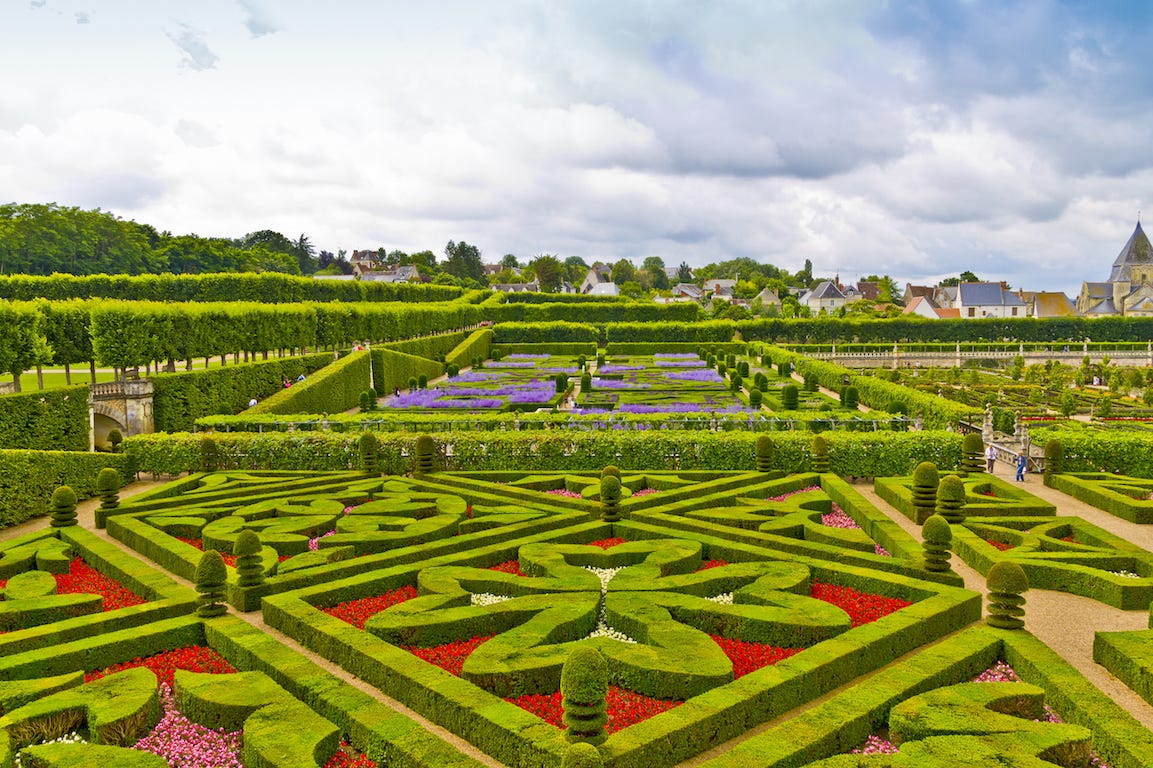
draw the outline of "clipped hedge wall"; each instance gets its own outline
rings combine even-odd
[[[1153,502],[1147,488],[1140,488],[1143,494],[1140,499],[1101,484],[1107,482],[1123,483],[1127,478],[1123,476],[1118,477],[1107,473],[1098,473],[1056,474],[1048,473],[1043,477],[1046,485],[1076,498],[1122,519],[1139,524],[1153,523]],[[1133,487],[1133,492],[1138,492],[1137,488]]]
[[[585,301],[581,302],[565,302],[531,303],[519,302],[503,303],[486,307],[486,317],[499,323],[508,322],[525,322],[534,323],[564,321],[569,322],[602,324],[625,322],[694,322],[700,318],[701,308],[695,303],[683,303],[663,305],[650,302],[610,301]]]
[[[606,355],[626,355],[647,356],[663,353],[696,353],[703,347],[713,354],[733,354],[742,355],[746,354],[747,346],[744,342],[712,342],[704,343],[677,341],[662,342],[611,342],[607,344]]]
[[[1064,456],[1060,467],[1063,472],[1102,472],[1128,475],[1143,478],[1153,478],[1153,432],[1122,432],[1103,430],[1087,430],[1052,428],[1039,428],[1030,431],[1035,445],[1043,445],[1051,438],[1058,438],[1064,446]]]
[[[718,433],[691,431],[611,431],[595,432],[451,432],[437,438],[438,466],[451,470],[528,470],[540,472],[596,470],[610,464],[636,470],[751,470],[755,468],[754,445],[758,434],[747,432]],[[137,461],[139,471],[157,474],[175,474],[200,468],[199,441],[206,436],[219,446],[224,469],[284,469],[339,470],[359,468],[356,433],[296,432],[292,433],[158,434],[133,436],[125,441],[124,450]],[[842,476],[871,477],[909,474],[919,461],[932,461],[944,469],[960,466],[961,436],[950,432],[913,432],[827,433],[831,471]],[[378,433],[380,469],[385,474],[409,473],[416,439],[415,433]],[[774,470],[809,471],[811,434],[784,432],[775,434]],[[452,456],[447,456],[446,445],[452,446]]]
[[[318,373],[279,391],[249,410],[250,413],[320,413],[344,411],[356,407],[360,393],[369,387],[371,357],[369,350],[360,350],[332,363]]]
[[[154,385],[154,418],[156,431],[175,432],[191,430],[198,418],[221,413],[236,414],[248,408],[249,400],[254,397],[261,399],[281,392],[285,378],[294,383],[300,374],[312,374],[332,362],[332,354],[322,353],[298,357],[290,357],[203,370],[169,374],[158,374],[152,378]]]
[[[608,343],[665,342],[688,342],[697,345],[704,343],[721,343],[733,341],[735,326],[731,321],[709,321],[696,323],[683,322],[613,323],[605,326],[605,336]]]
[[[591,358],[597,354],[597,342],[573,342],[569,343],[517,343],[494,345],[489,353],[493,358],[506,356],[510,354],[548,354],[562,356],[575,356],[584,355]]]
[[[374,345],[376,347],[416,356],[434,359],[441,355],[446,355],[468,337],[469,333],[465,331],[456,331],[447,333],[424,336],[406,340]]]
[[[122,454],[28,450],[0,450],[0,528],[21,523],[33,517],[48,513],[49,500],[56,485],[70,485],[81,500],[96,495],[96,476],[105,466],[117,469],[124,483],[134,479],[136,470],[132,457]]]
[[[419,378],[423,373],[430,380],[443,375],[444,365],[436,361],[423,357],[385,349],[374,348],[371,355],[372,375],[376,391],[382,396],[392,393],[394,389],[408,389],[409,379],[413,377]],[[362,389],[368,389],[367,376]],[[294,413],[309,413],[306,411],[298,411]]]
[[[86,451],[89,445],[88,385],[4,395],[0,396],[0,449],[29,449],[65,451]]]
[[[555,343],[598,342],[599,332],[596,326],[586,323],[564,322],[532,323],[505,322],[495,326],[493,344],[498,345],[528,343]]]
[[[492,328],[484,328],[474,332],[458,343],[445,357],[445,365],[454,364],[461,368],[470,365],[473,357],[488,358],[492,347],[493,332]]]

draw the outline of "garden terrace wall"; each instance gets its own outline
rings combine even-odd
[[[50,496],[58,485],[69,485],[82,500],[96,494],[96,478],[100,470],[107,467],[116,469],[125,483],[135,478],[135,466],[132,457],[122,454],[29,450],[0,450],[0,529],[24,522],[30,518],[48,513]]]
[[[484,328],[474,332],[463,339],[445,356],[444,361],[445,365],[456,365],[459,369],[469,366],[474,358],[478,358],[482,360],[488,359],[492,346],[493,332],[491,328]]]
[[[21,275],[0,275],[0,299],[29,300],[40,298],[55,300],[98,298],[136,301],[203,302],[253,301],[263,303],[296,303],[305,301],[382,302],[450,301],[461,297],[464,292],[460,287],[420,283],[388,283],[373,281],[332,281],[267,272],[262,274],[242,273],[220,273],[199,275],[153,274],[144,275],[106,274],[80,276],[64,274],[45,276]]]
[[[471,470],[587,471],[613,464],[629,469],[652,470],[747,470],[755,468],[754,450],[757,434],[745,432],[709,433],[694,431],[613,431],[586,433],[546,431],[542,433],[456,432],[437,438],[437,468]],[[224,469],[278,469],[339,470],[359,468],[355,434],[321,432],[264,434],[238,433],[143,435],[127,438],[123,447],[141,472],[172,475],[201,468],[200,440],[211,440],[219,449]],[[953,432],[925,432],[827,433],[831,471],[842,476],[867,477],[908,474],[919,461],[930,460],[943,469],[960,467],[961,436]],[[380,470],[388,475],[409,473],[417,435],[410,433],[379,433]],[[792,472],[809,470],[811,434],[782,432],[775,435],[774,469]]]
[[[205,416],[222,413],[235,414],[247,409],[251,398],[263,399],[279,393],[283,388],[283,380],[295,382],[300,374],[311,375],[333,362],[333,356],[329,352],[305,356],[280,358],[204,370],[155,375],[152,379],[154,387],[153,403],[155,430],[163,432],[192,431],[196,420]]]
[[[0,449],[25,449],[67,451],[83,451],[89,448],[88,385],[80,385],[64,388],[0,395]]]
[[[368,389],[370,380],[371,353],[367,350],[360,350],[332,363],[315,374],[301,382],[290,382],[291,386],[281,389],[248,411],[252,413],[340,412],[357,406],[360,393]]]

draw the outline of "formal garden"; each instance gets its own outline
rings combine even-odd
[[[174,301],[145,302],[133,280],[0,281],[0,314],[21,332],[0,339],[0,362],[11,374],[46,369],[47,384],[0,396],[0,765],[49,766],[581,766],[1145,766],[1153,753],[1153,558],[1142,527],[1153,523],[1153,435],[1084,410],[1042,423],[1067,392],[1081,402],[1111,394],[1116,409],[1141,413],[1147,368],[1121,371],[1098,358],[1066,372],[992,367],[854,370],[804,353],[833,334],[866,341],[1020,338],[1063,345],[1085,329],[1025,321],[702,321],[684,306],[658,307],[616,300],[553,301],[417,286],[378,296],[312,294],[289,279],[234,281],[226,288],[251,301],[229,303],[211,280],[159,285]],[[90,451],[91,404],[103,377],[151,383],[151,431],[120,430]],[[1009,447],[1027,428],[1033,464],[1024,483],[1002,464],[987,472],[984,437]],[[1150,324],[1103,321],[1097,330],[1118,345]],[[1089,649],[1072,649],[1062,636],[1088,637]]]

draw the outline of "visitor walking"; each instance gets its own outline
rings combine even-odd
[[[985,452],[986,466],[986,471],[991,474],[994,473],[994,468],[997,457],[997,451],[994,445],[989,444]]]
[[[1027,466],[1027,456],[1023,450],[1022,453],[1018,455],[1016,465],[1016,481],[1023,482],[1024,480],[1024,476]]]

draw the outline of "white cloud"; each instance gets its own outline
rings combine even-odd
[[[278,32],[279,28],[272,20],[268,13],[257,0],[237,0],[244,13],[244,24],[252,38],[258,38]]]
[[[219,58],[208,46],[205,40],[204,33],[185,23],[180,23],[178,31],[165,33],[172,42],[182,52],[181,66],[196,71],[201,71],[215,68]]]

